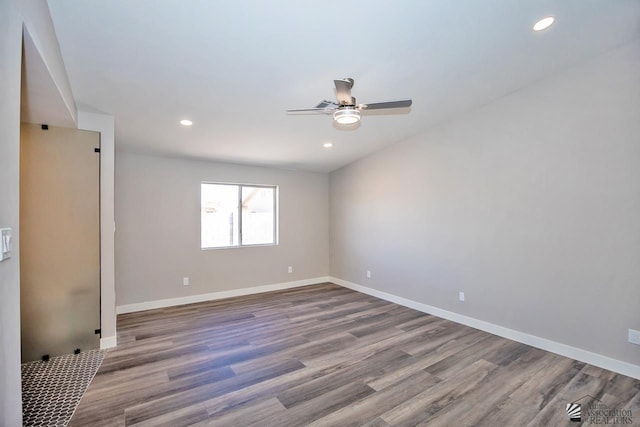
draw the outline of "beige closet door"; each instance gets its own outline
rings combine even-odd
[[[44,355],[54,356],[73,353],[75,349],[87,350],[99,347],[100,309],[99,212],[99,153],[95,152],[99,145],[99,133],[50,126],[48,130],[43,130],[40,125],[22,124],[21,129],[20,201],[20,245],[22,362],[40,359]]]

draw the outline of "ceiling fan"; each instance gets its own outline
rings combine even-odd
[[[286,113],[307,113],[332,114],[335,121],[340,124],[354,124],[360,121],[361,116],[360,112],[364,110],[375,110],[404,108],[412,106],[412,99],[363,104],[356,104],[356,99],[351,96],[351,90],[355,81],[351,78],[346,78],[334,81],[336,92],[337,104],[335,101],[323,100],[313,108],[297,109],[288,109]]]

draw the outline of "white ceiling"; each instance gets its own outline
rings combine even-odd
[[[184,157],[193,157],[316,171],[331,171],[375,151],[416,134],[429,127],[501,97],[637,37],[640,33],[640,0],[424,0],[410,1],[364,0],[308,2],[288,0],[265,1],[161,0],[49,0],[49,6],[78,108],[115,115],[117,149]],[[333,79],[352,77],[356,82],[352,92],[361,103],[408,98],[414,99],[410,111],[390,115],[366,114],[357,128],[346,130],[335,127],[329,115],[295,116],[285,114],[285,109],[310,107],[333,96]],[[556,23],[545,32],[535,33],[530,29],[537,20],[548,15],[556,16]],[[190,129],[179,126],[178,120],[189,117],[195,123]],[[334,142],[331,150],[322,149],[323,142]]]

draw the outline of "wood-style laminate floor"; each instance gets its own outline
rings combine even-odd
[[[71,426],[180,426],[184,425],[241,426],[417,426],[575,426],[581,423],[569,421],[565,406],[581,398],[583,425],[594,425],[587,416],[588,404],[632,414],[631,422],[640,426],[640,381],[330,284],[323,284],[283,291],[128,314],[118,316],[119,346],[109,351],[71,421]]]

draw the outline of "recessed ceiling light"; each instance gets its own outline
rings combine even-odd
[[[543,18],[534,24],[533,29],[535,31],[541,31],[546,29],[551,26],[554,22],[555,18],[551,16]]]
[[[194,123],[190,120],[186,119],[181,119],[179,123],[183,126],[190,126]]]
[[[323,146],[325,149],[329,149],[333,147],[333,144],[330,142],[326,142],[328,143],[324,143]]]

